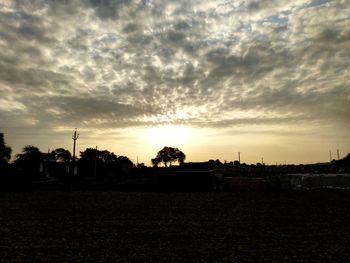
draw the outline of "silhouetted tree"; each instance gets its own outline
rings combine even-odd
[[[256,165],[256,167],[260,168],[264,166],[263,164],[258,162]]]
[[[107,163],[113,163],[117,161],[117,156],[112,152],[110,152],[106,150],[102,151],[100,151],[99,154],[99,158],[102,162]]]
[[[7,146],[4,140],[4,134],[2,133],[0,133],[0,165],[9,162],[11,158],[11,154],[12,150],[11,147]]]
[[[155,158],[151,160],[153,165],[158,167],[159,163],[163,163],[166,168],[169,164],[170,167],[173,162],[183,163],[186,157],[184,153],[177,148],[169,147],[166,146],[158,152],[156,157]]]
[[[24,174],[25,175],[33,176],[37,176],[40,175],[40,167],[42,163],[44,156],[44,154],[36,147],[31,145],[27,145],[22,149],[22,153],[16,155],[16,159],[14,163],[17,169],[21,170]]]
[[[112,163],[117,161],[117,156],[112,152],[110,152],[106,150],[101,151],[97,149],[93,148],[87,148],[85,151],[81,152],[80,153],[80,160],[83,161],[91,162],[93,161],[97,161],[105,163]]]
[[[0,133],[0,175],[9,175],[10,173],[10,165],[8,164],[11,158],[11,154],[12,150],[9,146],[7,146],[4,140],[4,136],[3,133]]]
[[[136,168],[140,169],[144,169],[147,168],[145,164],[143,163],[138,163],[136,167]]]
[[[125,156],[119,156],[117,159],[116,164],[117,162],[117,170],[118,172],[123,174],[126,175],[130,174],[131,170],[134,166],[133,162],[127,157]]]
[[[154,167],[156,167],[163,161],[158,157],[151,159],[151,161]]]
[[[332,162],[332,164],[345,165],[350,165],[350,153],[348,154],[347,155],[347,156],[341,159],[337,160],[332,160],[331,164]]]
[[[222,162],[218,159],[215,160],[216,164],[221,165],[222,165]]]
[[[118,162],[127,162],[133,164],[132,162],[128,157],[124,156],[119,156],[117,159]]]
[[[81,151],[80,154],[80,161],[83,162],[92,162],[96,160],[97,160],[99,154],[98,153],[99,151],[97,149],[93,148],[86,148],[85,151]]]
[[[52,158],[56,161],[64,162],[68,162],[72,160],[72,156],[70,152],[68,152],[70,151],[63,148],[58,148],[54,150],[51,153]]]
[[[24,161],[29,162],[38,162],[42,161],[43,157],[43,153],[36,147],[31,145],[27,145],[22,149],[22,153],[16,155],[16,162],[20,162]]]
[[[346,164],[350,165],[350,153],[348,154],[347,155],[347,156],[342,159],[344,163],[345,164]]]
[[[341,159],[337,160],[333,160],[332,159],[331,164],[334,170],[338,171],[340,168],[343,171],[350,171],[350,152],[347,156]]]
[[[133,164],[127,157],[123,156],[118,157],[114,153],[107,150],[99,150],[95,148],[88,148],[84,151],[80,152],[79,168],[81,175],[86,176],[96,175],[100,179],[106,178],[119,175],[123,173],[127,170],[132,169]]]

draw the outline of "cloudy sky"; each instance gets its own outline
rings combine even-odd
[[[329,149],[334,153],[339,149],[341,156],[350,151],[350,2],[346,0],[206,0],[27,0],[0,0],[0,132],[5,133],[5,140],[16,154],[27,144],[34,145],[45,151],[59,147],[72,148],[72,135],[74,128],[79,128],[78,150],[96,146],[147,163],[164,145],[178,147],[186,153],[188,161],[204,161],[209,159],[234,160],[240,150],[243,162],[255,163],[263,159],[268,163],[300,163],[329,161]]]

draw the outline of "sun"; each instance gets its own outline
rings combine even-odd
[[[147,143],[153,146],[161,147],[166,146],[176,147],[180,147],[190,142],[193,137],[193,133],[192,129],[186,126],[178,125],[163,125],[159,126],[146,128],[145,134],[145,138]]]

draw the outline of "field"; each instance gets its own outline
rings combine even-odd
[[[0,193],[0,254],[1,262],[171,262],[349,262],[350,256],[350,191],[301,191],[278,193],[254,192],[211,193],[147,193],[125,192],[54,192]]]

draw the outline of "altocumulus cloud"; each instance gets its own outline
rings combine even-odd
[[[0,120],[8,126],[33,127],[129,127],[162,123],[185,123],[191,125],[218,127],[246,124],[305,122],[314,121],[320,125],[329,123],[343,127],[349,127],[350,105],[350,6],[347,0],[307,0],[213,1],[109,0],[63,1],[56,0],[4,1],[0,2]]]

